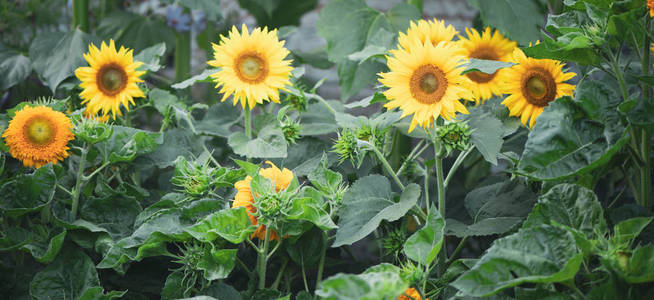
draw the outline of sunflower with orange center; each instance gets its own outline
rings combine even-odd
[[[451,42],[457,32],[452,25],[445,25],[445,21],[434,19],[429,21],[425,20],[419,20],[416,24],[412,20],[406,34],[400,32],[398,38],[398,43],[400,47],[406,49],[410,48],[413,40],[417,39],[423,43],[429,42],[433,45],[436,45],[441,42]]]
[[[246,207],[246,211],[253,225],[258,225],[257,209],[254,205],[255,200],[250,187],[252,176],[248,176],[243,180],[237,181],[234,185],[238,192],[235,197],[232,207]],[[275,185],[276,192],[284,190],[288,187],[293,180],[294,174],[286,168],[280,169],[271,162],[265,162],[271,166],[268,168],[262,168],[258,171],[260,175],[271,180]],[[266,225],[259,225],[253,234],[252,232],[251,238],[255,237],[261,240],[265,240],[266,229]],[[279,240],[279,235],[274,230],[270,230],[269,235],[269,240]]]
[[[481,35],[477,30],[466,28],[467,38],[460,36],[459,42],[464,56],[468,59],[473,58],[478,59],[502,61],[509,61],[514,50],[518,44],[506,38],[496,30],[494,34],[488,26]],[[475,99],[482,101],[492,98],[495,95],[501,95],[502,91],[502,86],[499,74],[505,70],[500,69],[492,74],[488,74],[480,72],[469,72],[466,75],[471,82],[470,87]]]
[[[59,161],[69,156],[67,143],[75,138],[71,130],[73,126],[71,122],[63,113],[56,111],[46,106],[26,106],[17,112],[9,123],[8,127],[2,136],[5,140],[6,145],[10,148],[10,154],[15,158],[23,162],[24,166],[38,168],[49,163],[55,164]]]
[[[510,95],[501,103],[509,108],[510,116],[520,116],[522,124],[526,126],[533,127],[537,118],[548,104],[558,98],[564,96],[572,96],[575,86],[564,82],[573,78],[576,74],[572,72],[563,72],[563,64],[559,61],[548,59],[536,59],[528,57],[517,47],[512,54],[512,62],[518,63],[504,71],[502,76],[505,87],[504,93]]]
[[[227,38],[222,35],[220,44],[213,44],[214,60],[208,61],[209,65],[220,68],[220,70],[211,76],[217,84],[215,88],[220,88],[219,92],[223,94],[221,101],[225,101],[229,96],[233,96],[234,105],[240,102],[244,110],[247,104],[250,110],[267,99],[279,104],[279,89],[287,91],[285,86],[291,84],[289,79],[292,69],[290,60],[284,60],[290,52],[284,47],[284,41],[279,41],[276,30],[268,31],[267,27],[255,29],[250,33],[244,23],[240,33],[234,25]]]
[[[440,116],[448,120],[454,118],[457,112],[468,113],[467,108],[458,100],[462,98],[470,99],[472,95],[466,88],[468,84],[467,79],[460,73],[464,70],[460,65],[460,61],[464,59],[457,45],[450,43],[441,43],[434,45],[430,42],[423,43],[415,38],[408,47],[389,51],[393,55],[386,58],[390,72],[379,74],[379,81],[389,89],[383,93],[389,101],[384,106],[390,109],[399,107],[403,112],[402,117],[413,115],[409,131],[411,131],[418,125],[424,128],[431,127],[432,123]]]
[[[422,300],[422,299],[418,291],[414,288],[409,288],[405,290],[403,294],[398,297],[397,300]],[[425,299],[428,300],[430,299]]]
[[[89,111],[89,115],[96,115],[107,116],[110,112],[115,120],[117,114],[122,116],[120,106],[124,106],[128,111],[130,103],[135,106],[134,97],[145,97],[144,93],[139,89],[137,83],[144,81],[138,78],[146,72],[137,70],[143,63],[133,61],[132,50],[122,47],[117,51],[113,40],[110,40],[108,47],[103,41],[99,49],[93,44],[89,45],[89,52],[84,54],[84,57],[89,64],[89,67],[81,67],[75,70],[76,77],[82,82],[80,85],[83,89],[79,96],[83,99],[82,104],[86,104],[86,110]]]

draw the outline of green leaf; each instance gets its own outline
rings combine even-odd
[[[173,49],[175,38],[175,32],[169,27],[159,18],[145,18],[140,15],[123,11],[117,10],[102,19],[96,31],[98,35],[105,40],[114,39],[117,45],[122,45],[137,51],[141,51],[149,47],[165,42],[167,49]]]
[[[472,220],[472,224],[468,225],[456,220],[451,219],[447,219],[447,233],[458,237],[500,234],[506,233],[517,225],[528,215],[532,208],[536,197],[529,189],[518,181],[505,181],[477,188],[471,191],[466,195],[465,204],[468,214]]]
[[[210,242],[220,237],[234,244],[238,244],[244,241],[257,228],[252,223],[247,214],[245,208],[233,208],[219,211],[208,216],[197,224],[184,230],[198,240],[204,242]]]
[[[286,218],[290,220],[305,220],[310,222],[324,230],[328,230],[337,228],[327,212],[322,207],[322,203],[318,202],[315,197],[302,197],[293,199],[290,209],[287,212]]]
[[[377,103],[382,103],[388,101],[384,94],[379,92],[375,92],[374,94],[363,99],[358,101],[348,103],[348,104],[344,105],[344,107],[349,109],[363,107],[367,107],[372,104]]]
[[[507,36],[521,44],[525,45],[535,41],[540,37],[540,28],[545,24],[543,23],[545,12],[541,10],[535,2],[531,1],[492,0],[483,0],[477,2],[478,6],[484,25],[496,28]]]
[[[101,228],[105,229],[113,239],[119,239],[131,235],[134,229],[133,227],[135,219],[142,209],[138,201],[133,197],[124,194],[116,191],[116,193],[100,198],[92,196],[85,200],[80,210],[80,218],[85,220]]]
[[[209,287],[201,291],[202,294],[216,298],[220,300],[242,300],[240,293],[231,286],[221,282],[214,281]]]
[[[545,194],[539,197],[536,205],[523,226],[525,228],[541,226],[543,224],[547,224],[551,225],[558,224],[564,225],[578,230],[585,234],[587,238],[591,239],[603,236],[607,233],[607,227],[602,207],[594,192],[581,186],[572,184],[560,184],[553,187]]]
[[[30,285],[30,295],[35,299],[111,299],[123,296],[124,292],[112,292],[105,295],[99,281],[97,272],[93,263],[89,257],[79,250],[72,248],[68,248],[63,250],[59,256],[49,265],[44,269],[35,275]]]
[[[184,89],[189,87],[193,85],[194,83],[199,82],[212,82],[211,79],[210,75],[211,75],[219,71],[218,69],[207,69],[197,75],[195,75],[185,80],[175,84],[171,85],[172,88],[177,89]]]
[[[451,284],[466,295],[478,297],[490,296],[499,292],[504,289],[526,283],[544,283],[563,282],[574,278],[583,260],[583,255],[577,252],[572,235],[564,229],[545,225],[544,226],[522,229],[516,233],[507,237],[496,240],[493,244],[472,268]]]
[[[287,25],[299,25],[299,20],[305,13],[314,9],[319,1],[315,0],[287,0],[283,1],[277,0],[238,0],[241,7],[249,11],[256,19],[259,26],[266,26],[270,28],[278,28]]]
[[[399,276],[400,268],[389,264],[381,264],[370,268],[363,273],[356,275],[339,273],[322,281],[319,288],[316,293],[321,299],[332,300],[365,300],[396,299],[410,286]]]
[[[329,195],[337,191],[342,182],[342,175],[329,169],[329,162],[327,154],[323,153],[319,163],[317,167],[307,176],[312,185],[321,191]]]
[[[244,132],[236,132],[230,135],[228,139],[228,144],[236,154],[250,158],[282,158],[287,157],[287,143],[283,133],[278,123],[272,123],[262,128],[258,133],[257,137],[251,140],[250,141]]]
[[[3,74],[0,78],[0,91],[9,89],[11,87],[25,80],[30,74],[32,70],[31,62],[29,58],[16,51],[9,48],[0,43],[0,74]]]
[[[628,269],[625,273],[625,279],[628,283],[633,284],[652,282],[654,281],[654,246],[649,243],[647,246],[636,248],[629,260]]]
[[[44,228],[39,233],[48,233],[40,237],[38,233],[31,232],[34,239],[27,244],[21,247],[21,249],[28,251],[37,261],[46,264],[52,262],[58,254],[62,246],[67,232],[65,228],[58,227],[48,230]]]
[[[174,161],[180,156],[188,158],[192,156],[198,156],[203,150],[203,142],[194,136],[188,129],[182,128],[175,128],[164,132],[163,137],[163,143],[150,153],[141,157],[143,163],[149,166],[155,165],[159,168],[165,168],[174,165]]]
[[[170,273],[165,282],[161,292],[161,299],[168,299],[168,300],[185,298],[190,296],[190,292],[184,284],[185,275],[183,270],[177,270],[171,273]]]
[[[214,0],[181,0],[179,4],[192,10],[199,10],[203,12],[206,16],[207,20],[216,22],[222,19],[221,5]]]
[[[625,220],[615,225],[614,229],[614,233],[613,242],[618,245],[626,243],[630,244],[634,240],[638,237],[638,236],[652,220],[652,217],[638,217]]]
[[[470,114],[463,117],[463,120],[467,120],[469,126],[472,130],[470,137],[470,141],[482,155],[487,162],[497,165],[497,157],[504,141],[503,137],[505,133],[505,129],[501,121],[496,117],[490,113],[482,110],[473,110]]]
[[[7,215],[13,217],[17,217],[29,212],[36,211],[49,204],[54,197],[56,186],[56,176],[51,165],[49,164],[36,170],[31,174],[21,174],[0,186],[0,195],[4,195],[0,200],[0,208]]]
[[[522,288],[516,287],[515,292],[516,300],[528,300],[532,299],[551,300],[569,300],[574,299],[569,295],[552,290],[541,288]]]
[[[537,180],[559,180],[586,173],[608,162],[613,155],[628,141],[628,137],[621,126],[617,114],[611,114],[603,120],[594,120],[584,116],[583,106],[578,103],[582,100],[574,102],[568,97],[563,97],[549,104],[538,118],[535,126],[529,134],[522,157],[518,165],[518,173]],[[601,98],[594,99],[597,103],[609,101],[605,95]],[[583,97],[583,93],[578,93],[577,98]]]
[[[395,46],[395,35],[400,31],[404,31],[409,25],[409,21],[421,18],[420,13],[415,6],[405,3],[400,3],[393,7],[388,13],[384,14],[368,7],[363,0],[338,0],[331,1],[320,10],[320,18],[316,26],[319,35],[327,40],[328,54],[328,59],[338,64],[339,84],[342,99],[347,99],[374,82],[378,72],[382,71],[383,65],[371,60],[360,62],[350,60],[350,55],[365,56],[367,52],[380,52],[382,48],[389,49]],[[368,50],[362,52],[367,46]]]
[[[324,234],[322,230],[316,227],[315,227],[310,230],[302,234],[298,240],[286,249],[289,256],[297,265],[303,265],[307,268],[315,267],[318,263],[320,258],[323,244],[327,242],[324,238]]]
[[[227,278],[235,266],[235,261],[238,249],[210,249],[207,247],[203,256],[197,266],[199,270],[203,270],[203,275],[205,279],[210,281]]]
[[[220,137],[229,137],[232,133],[231,126],[240,121],[242,116],[242,110],[230,103],[216,103],[209,108],[205,114],[203,119],[195,125],[196,131],[201,134],[203,134]]]
[[[166,50],[166,43],[159,43],[143,50],[134,56],[134,61],[144,62],[143,64],[139,69],[153,72],[157,72],[161,68],[160,61],[164,54]]]
[[[161,134],[154,132],[146,131],[129,127],[117,126],[113,126],[113,135],[106,141],[93,145],[100,153],[104,160],[111,163],[124,162],[131,162],[138,156],[146,154],[155,150],[163,141]]]
[[[390,183],[387,178],[380,175],[369,175],[358,180],[344,193],[342,206],[339,210],[339,227],[332,247],[338,247],[342,245],[350,245],[362,239],[376,229],[382,220],[394,221],[400,218],[417,203],[420,193],[420,187],[416,184],[409,184],[405,189],[400,198],[400,201],[396,203],[392,201],[391,196]]]
[[[508,68],[516,64],[515,63],[492,60],[470,58],[468,62],[464,64],[465,69],[461,74],[466,74],[472,72],[480,72],[488,74],[494,74],[498,70],[504,68]]]
[[[62,36],[47,33],[37,36],[32,43],[30,50],[30,56],[33,60],[32,66],[36,72],[53,93],[61,82],[74,75],[74,72],[78,67],[89,66],[82,55],[88,51],[88,47],[92,43],[99,47],[99,40],[95,37],[76,29]]]
[[[431,264],[438,254],[440,252],[444,237],[445,225],[445,221],[436,208],[434,207],[428,216],[426,224],[407,239],[403,248],[407,257],[423,265],[427,266]]]
[[[334,114],[325,107],[323,103],[311,103],[307,105],[307,111],[302,113],[301,122],[302,126],[300,134],[304,136],[323,135],[337,131],[339,127],[336,121]],[[329,103],[333,106],[334,100]]]

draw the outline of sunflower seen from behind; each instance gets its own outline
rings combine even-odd
[[[441,42],[451,42],[457,33],[457,32],[451,24],[446,26],[443,20],[434,19],[429,21],[425,20],[420,20],[416,23],[411,21],[410,26],[406,34],[401,32],[399,33],[398,40],[400,47],[408,51],[414,39],[417,39],[423,43],[429,42],[433,45],[436,45]]]
[[[279,41],[276,30],[268,31],[267,27],[254,29],[251,34],[243,23],[241,33],[233,26],[228,37],[221,36],[220,44],[213,44],[214,60],[208,61],[209,65],[220,68],[220,70],[210,76],[217,83],[216,88],[220,88],[219,93],[223,94],[221,101],[225,101],[229,96],[233,96],[234,105],[240,102],[243,108],[253,109],[256,105],[268,100],[279,103],[279,89],[286,91],[285,85],[290,85],[289,79],[292,69],[290,60],[284,60],[290,52],[284,47],[284,41]]]
[[[548,104],[558,98],[564,96],[572,96],[575,86],[564,82],[573,78],[576,74],[572,72],[563,72],[563,64],[559,61],[548,59],[536,59],[527,57],[522,50],[516,48],[512,55],[512,61],[518,64],[505,70],[502,75],[502,80],[505,86],[504,93],[509,94],[502,103],[508,107],[511,116],[520,116],[522,124],[531,128],[535,123],[537,118]]]
[[[19,160],[27,167],[31,167],[38,168],[49,163],[55,164],[60,161],[69,156],[67,143],[75,138],[72,132],[72,124],[69,118],[61,112],[55,111],[51,108],[46,106],[25,106],[20,111],[16,112],[2,136],[10,150],[10,154],[15,158]]]
[[[245,207],[248,215],[253,225],[258,225],[257,209],[254,205],[255,198],[254,200],[250,186],[250,182],[252,181],[252,177],[248,175],[245,179],[236,182],[234,185],[238,192],[235,197],[232,207]],[[258,171],[260,175],[271,180],[275,185],[276,192],[284,190],[290,185],[294,178],[294,174],[286,168],[280,169],[271,162],[265,162],[271,166],[268,168],[262,168]],[[266,225],[259,225],[255,231],[251,236],[253,238],[255,237],[261,240],[265,240],[266,229]],[[270,230],[269,235],[269,240],[279,240],[279,235],[274,230]]]
[[[502,61],[510,61],[513,50],[517,47],[517,43],[509,40],[497,31],[493,33],[488,26],[481,35],[477,30],[466,28],[467,37],[460,36],[459,43],[466,59],[474,58],[478,59]],[[494,74],[488,74],[480,72],[470,72],[465,75],[471,80],[470,88],[475,99],[482,102],[493,97],[493,95],[501,95],[502,91],[502,85],[500,80],[503,69],[499,69]]]
[[[470,99],[472,94],[465,88],[468,84],[467,79],[460,73],[464,70],[459,64],[464,58],[460,54],[460,49],[454,44],[442,42],[434,46],[430,42],[424,43],[415,38],[408,47],[390,51],[392,56],[387,57],[389,72],[379,74],[379,81],[389,89],[383,93],[389,101],[384,106],[390,109],[398,107],[403,111],[402,117],[413,115],[409,131],[411,131],[418,125],[424,128],[431,127],[432,123],[440,116],[448,120],[453,118],[457,112],[468,113],[467,108],[458,100],[462,98]]]
[[[135,105],[133,98],[145,96],[136,83],[144,81],[138,78],[146,72],[137,70],[143,63],[133,61],[132,50],[121,46],[117,52],[113,39],[107,46],[103,40],[99,49],[94,44],[89,45],[89,52],[84,54],[84,58],[89,63],[89,67],[81,67],[75,70],[76,77],[81,81],[80,85],[83,89],[79,96],[83,99],[82,104],[86,104],[86,109],[90,115],[98,114],[105,116],[111,113],[113,120],[117,114],[122,116],[121,105],[129,111],[129,105]]]

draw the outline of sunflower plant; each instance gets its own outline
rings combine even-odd
[[[6,299],[389,299],[394,300],[491,298],[514,299],[651,299],[654,270],[652,155],[653,136],[652,1],[526,0],[413,1],[316,0],[256,1],[70,1],[66,6],[38,0],[0,1],[0,264],[0,286]]]

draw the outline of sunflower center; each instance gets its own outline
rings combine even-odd
[[[53,124],[49,120],[38,118],[34,118],[26,123],[24,132],[28,140],[37,145],[44,145],[49,143],[53,140],[54,136],[55,129]]]
[[[473,51],[469,56],[472,58],[488,60],[497,60],[499,59],[496,53],[490,49],[483,48]],[[497,75],[497,71],[491,74],[487,74],[482,72],[473,71],[475,72],[470,72],[466,74],[469,79],[475,82],[480,83],[485,83],[490,81]]]
[[[415,70],[410,79],[410,92],[415,99],[421,103],[426,104],[433,104],[439,102],[444,95],[447,88],[448,82],[444,72],[439,68],[433,65],[423,65]]]
[[[536,106],[542,107],[547,106],[547,104],[555,99],[556,95],[556,82],[550,73],[544,69],[540,68],[534,68],[526,73],[521,83],[522,89],[522,93],[528,102]]]
[[[268,72],[268,68],[266,62],[262,59],[260,55],[256,53],[246,53],[238,57],[236,61],[236,71],[237,75],[240,79],[249,83],[258,83],[262,81],[266,76]]]
[[[111,64],[104,66],[98,71],[96,80],[98,84],[100,91],[109,96],[113,96],[119,93],[124,89],[127,84],[127,75],[123,68],[116,64]]]

